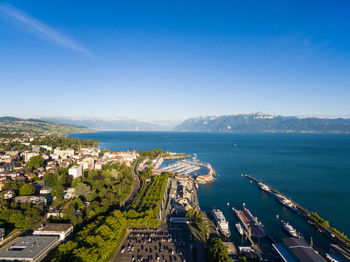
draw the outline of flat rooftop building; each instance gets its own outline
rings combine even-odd
[[[274,248],[285,262],[301,262],[305,261],[312,262],[326,262],[327,260],[322,257],[308,244],[307,244],[305,240],[300,238],[294,238],[290,237],[292,238],[284,238],[282,239],[282,243],[277,244],[273,244],[273,248]]]
[[[0,261],[22,261],[35,262],[40,261],[47,255],[49,251],[57,246],[59,242],[57,236],[26,236],[11,246],[5,251],[0,254]]]
[[[66,223],[49,223],[44,226],[37,228],[39,229],[34,230],[33,235],[36,236],[57,236],[59,237],[59,241],[64,241],[67,236],[73,231],[73,227],[72,224]]]

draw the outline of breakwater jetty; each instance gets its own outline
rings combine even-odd
[[[307,221],[310,224],[314,226],[318,229],[318,231],[324,234],[325,236],[338,245],[344,250],[348,253],[350,254],[350,242],[343,237],[340,233],[331,227],[324,223],[320,219],[315,216],[315,213],[313,213],[308,210],[302,206],[298,203],[289,198],[279,191],[275,189],[268,185],[267,185],[272,193],[276,195],[279,195],[290,201],[295,205],[297,213],[304,217]],[[242,174],[242,177],[245,177],[257,183],[258,184],[264,184],[263,182],[255,178],[250,175]]]

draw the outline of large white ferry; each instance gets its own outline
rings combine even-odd
[[[219,230],[224,236],[229,237],[231,233],[230,234],[229,224],[225,217],[224,216],[221,210],[217,209],[213,209],[212,212],[214,220],[214,221],[216,225]]]

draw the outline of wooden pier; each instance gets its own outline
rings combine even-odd
[[[350,253],[350,243],[343,239],[340,235],[335,232],[329,227],[321,223],[313,216],[311,212],[296,202],[291,199],[287,197],[282,193],[268,185],[272,193],[283,195],[282,196],[290,200],[297,208],[297,209],[302,212],[297,212],[300,214],[306,219],[308,223],[312,224],[314,226],[321,232],[331,240],[339,245],[348,252]],[[263,183],[263,182],[249,175],[243,175],[241,176],[246,177],[253,181],[257,183]]]

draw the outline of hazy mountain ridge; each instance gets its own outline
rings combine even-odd
[[[293,132],[328,133],[350,133],[350,119],[338,118],[335,119],[310,117],[308,118],[300,118],[292,116],[277,116],[261,113],[256,113],[252,114],[225,115],[216,117],[207,117],[191,118],[176,126],[174,130],[181,131],[191,131],[214,132]]]
[[[0,117],[0,132],[10,133],[13,132],[17,132],[40,133],[44,133],[46,132],[60,134],[77,133],[88,132],[92,132],[92,130],[83,126],[72,125],[64,124],[59,124],[39,119],[23,119],[15,117],[3,116],[5,117]]]
[[[163,124],[158,124],[140,121],[134,119],[122,120],[114,120],[92,119],[81,119],[59,118],[40,118],[43,120],[61,124],[77,125],[81,126],[85,126],[92,129],[99,131],[161,131],[170,130],[175,126]]]

